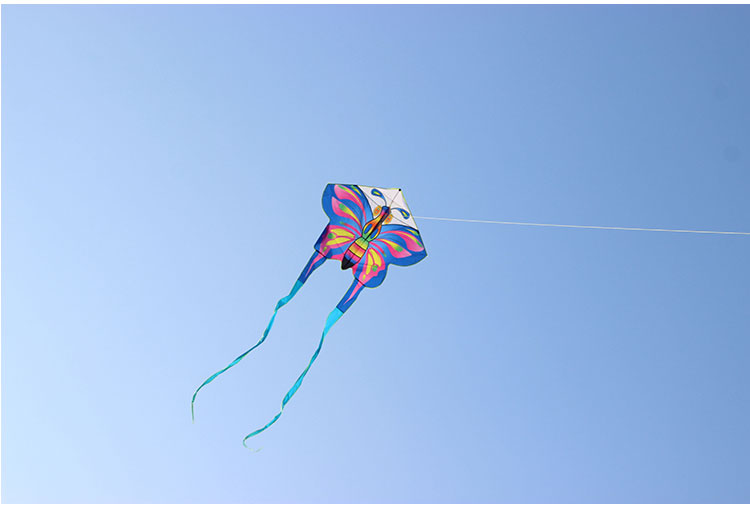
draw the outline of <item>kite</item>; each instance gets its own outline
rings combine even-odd
[[[410,266],[426,257],[426,252],[417,226],[400,189],[394,188],[380,188],[356,185],[328,184],[323,193],[322,206],[330,221],[314,245],[314,252],[302,271],[289,294],[279,300],[267,326],[259,341],[224,368],[211,376],[200,385],[192,397],[191,410],[194,420],[194,405],[197,394],[206,385],[236,364],[265,341],[272,327],[278,311],[290,301],[302,287],[314,270],[330,259],[340,261],[342,270],[352,269],[354,280],[341,300],[327,318],[319,344],[307,366],[283,398],[280,411],[264,426],[247,435],[242,442],[245,447],[248,439],[264,431],[279,419],[286,405],[299,388],[304,378],[321,351],[324,339],[331,328],[352,305],[364,288],[374,288],[380,285],[386,277],[388,265]]]

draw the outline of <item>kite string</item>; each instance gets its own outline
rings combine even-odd
[[[610,230],[639,231],[664,232],[706,234],[737,235],[750,235],[750,232],[723,231],[705,230],[671,229],[659,228],[624,227],[562,224],[522,222],[502,221],[487,220],[465,219],[422,216],[412,216],[416,219],[455,222],[480,223],[510,225],[533,226],[567,228]]]

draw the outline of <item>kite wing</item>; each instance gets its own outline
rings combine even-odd
[[[413,265],[426,257],[426,252],[418,231],[412,227],[397,225],[399,226],[386,226],[378,237],[370,243],[369,248],[362,260],[353,270],[355,279],[365,286],[371,288],[379,286],[385,278],[388,265],[393,264],[403,266]]]
[[[324,191],[322,201],[324,210],[329,218],[329,222],[314,246],[315,250],[328,259],[341,260],[349,245],[361,235],[364,225],[373,218],[370,205],[362,191],[356,185],[328,184]]]

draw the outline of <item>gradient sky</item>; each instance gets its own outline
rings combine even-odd
[[[252,441],[257,455],[242,447],[241,438],[274,416],[283,396],[312,356],[327,315],[347,289],[352,276],[328,262],[280,314],[264,346],[201,392],[191,425],[189,400],[196,386],[258,339],[278,298],[290,289],[326,221],[319,199],[328,181],[402,188],[415,215],[517,221],[750,231],[750,8],[693,6],[2,6],[2,502],[750,502],[750,237],[580,230],[418,221],[429,256],[416,266],[392,269],[381,288],[365,291],[329,334],[320,357],[278,423]]]

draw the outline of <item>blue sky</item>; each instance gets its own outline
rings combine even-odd
[[[241,437],[267,422],[315,349],[326,317],[350,285],[351,275],[328,262],[280,314],[265,345],[200,393],[193,425],[188,402],[196,386],[258,339],[278,298],[290,289],[326,221],[319,199],[328,181],[402,188],[415,215],[560,223],[750,231],[750,66],[750,10],[745,6],[432,6],[4,6],[2,14],[2,501],[16,502],[750,502],[750,312],[750,243],[747,237],[576,230],[418,221],[429,256],[415,267],[393,269],[380,289],[366,291],[329,334],[320,357],[278,423],[252,441],[257,455],[241,447]]]

